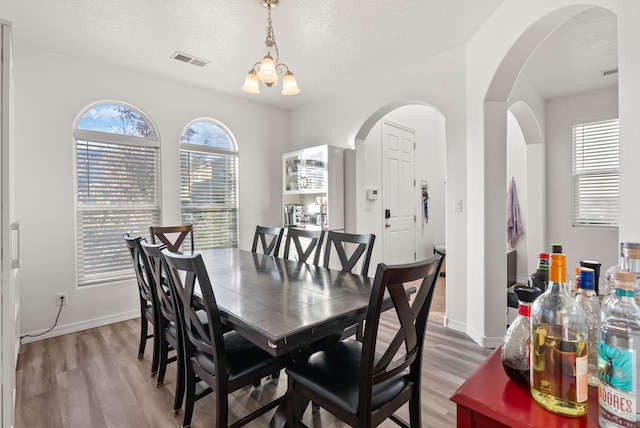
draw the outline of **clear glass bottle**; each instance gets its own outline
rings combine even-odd
[[[640,419],[638,396],[640,366],[640,309],[635,301],[636,273],[620,271],[615,273],[615,297],[611,303],[610,310],[606,318],[602,321],[600,339],[598,343],[598,359],[600,384],[599,389],[599,421],[600,427],[606,428],[635,426]]]
[[[586,414],[588,394],[587,373],[588,368],[587,345],[588,332],[586,316],[583,309],[568,293],[566,286],[566,258],[564,254],[552,253],[550,257],[549,282],[547,290],[535,300],[532,306],[530,317],[532,335],[531,340],[532,345],[530,366],[531,394],[535,401],[545,408],[559,414],[569,416],[580,416]]]
[[[536,272],[532,273],[528,278],[527,285],[531,288],[538,288],[542,292],[546,291],[548,282],[549,260],[549,255],[546,253],[540,253],[538,257],[538,262]]]
[[[530,386],[530,351],[531,333],[529,316],[532,303],[541,293],[541,289],[520,285],[514,286],[514,292],[518,299],[518,315],[514,321],[509,327],[504,338],[501,349],[501,357],[504,369],[509,378],[516,382],[526,386]]]
[[[587,350],[588,358],[588,368],[587,381],[590,386],[599,386],[598,373],[598,356],[597,343],[600,331],[600,308],[599,299],[595,292],[595,273],[593,269],[587,268],[580,268],[580,272],[578,282],[580,286],[575,298],[577,302],[583,309],[587,318],[588,330]]]
[[[608,315],[610,303],[615,298],[615,274],[621,271],[632,272],[636,273],[636,287],[635,294],[637,304],[640,298],[640,281],[637,280],[640,276],[640,244],[636,243],[624,242],[620,244],[620,260],[619,264],[608,268],[604,275],[605,293],[601,303],[601,321]]]

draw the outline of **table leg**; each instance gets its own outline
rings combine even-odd
[[[294,410],[297,418],[301,418],[303,415],[308,405],[310,400],[302,397],[297,397],[294,403],[289,404],[287,401],[288,397],[285,395],[279,404],[277,408],[275,413],[272,418],[269,426],[272,428],[285,428],[287,419],[287,405],[293,405],[295,410]]]

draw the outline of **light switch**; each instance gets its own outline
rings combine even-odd
[[[454,200],[454,206],[453,208],[454,212],[462,212],[462,200]]]

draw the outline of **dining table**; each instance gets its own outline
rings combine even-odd
[[[274,356],[286,355],[299,351],[317,340],[340,333],[365,318],[370,296],[373,280],[369,277],[234,248],[218,248],[199,251],[201,255],[212,284],[222,323],[236,331],[244,337]]]
[[[222,323],[274,356],[289,355],[294,356],[310,352],[310,345],[322,339],[337,341],[344,330],[365,319],[374,278],[356,274],[252,252],[236,248],[217,248],[198,251],[201,255],[213,288]],[[270,423],[270,427],[282,427],[285,423],[286,400],[283,399]],[[388,298],[383,301],[383,310],[392,308],[392,301]],[[405,287],[408,295],[416,291],[415,286],[409,285]]]

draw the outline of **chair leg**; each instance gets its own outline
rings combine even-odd
[[[197,382],[195,374],[187,362],[186,377],[186,395],[184,412],[183,423],[183,428],[186,428],[190,426],[192,416],[195,402],[196,398],[196,384]]]
[[[156,386],[159,387],[163,385],[164,378],[166,371],[167,363],[168,359],[169,345],[165,335],[164,331],[159,334],[158,340],[159,342],[158,356],[159,362],[158,370],[158,374],[156,382]],[[161,329],[164,330],[164,328]]]
[[[410,399],[409,404],[409,418],[410,416],[409,423],[411,428],[421,428],[421,417],[420,394],[416,392],[416,395]]]
[[[286,402],[286,427],[298,427],[308,405],[310,400],[298,394],[294,390],[294,381],[290,378],[288,378],[288,386],[285,398]]]
[[[176,384],[176,388],[174,400],[174,404],[173,411],[177,414],[181,411],[185,390],[185,379],[186,375],[185,370],[184,351],[182,348],[181,341],[182,340],[178,339],[178,345],[179,349],[176,350],[177,354],[176,357],[177,369]]]
[[[140,326],[141,324],[140,339],[139,348],[138,359],[142,359],[144,357],[144,353],[146,345],[147,337],[148,333],[147,328],[148,330],[148,322],[143,313],[141,317],[141,321]]]
[[[228,392],[225,387],[225,391],[215,391],[216,411],[216,427],[228,427]]]
[[[159,365],[160,346],[161,334],[159,328],[158,322],[153,322],[153,355],[151,367],[151,376],[155,376],[157,374]]]

